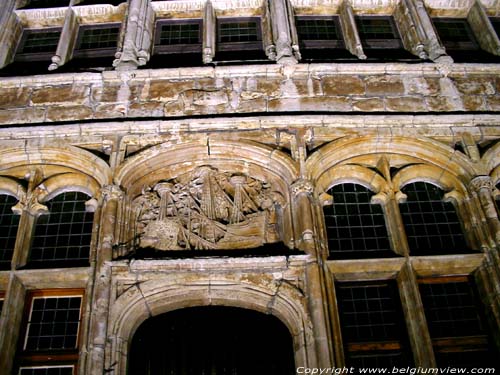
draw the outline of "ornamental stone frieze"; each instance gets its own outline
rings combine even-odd
[[[161,181],[152,186],[144,187],[142,194],[133,201],[133,208],[135,216],[135,236],[138,240],[138,248],[153,248],[157,250],[210,250],[255,248],[267,243],[279,242],[282,238],[280,227],[280,211],[286,201],[280,192],[273,190],[272,184],[239,173],[223,172],[209,166],[200,166],[191,172],[167,181]]]

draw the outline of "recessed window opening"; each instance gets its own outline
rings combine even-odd
[[[28,0],[27,4],[19,9],[29,9],[44,8],[63,7],[67,7],[69,4],[70,0]]]
[[[76,48],[74,54],[75,57],[95,57],[112,56],[116,53],[119,34],[120,34],[120,24],[105,24],[101,25],[86,25],[80,27]]]
[[[16,54],[15,59],[17,61],[44,61],[42,60],[50,61],[51,57],[55,55],[61,32],[61,28],[52,28],[48,29],[28,29],[24,30],[23,35]]]
[[[375,194],[368,189],[359,184],[347,183],[334,186],[328,192],[333,198],[333,205],[324,207],[324,210],[330,255],[330,259],[362,258],[396,256],[391,250],[383,212],[381,206],[371,203],[371,197]]]
[[[12,196],[4,194],[0,194],[0,270],[6,270],[11,268],[11,262],[16,240],[19,221],[19,215],[17,215],[12,211],[12,207],[17,203],[17,199]]]
[[[348,366],[363,367],[392,367],[412,364],[411,357],[402,310],[396,283],[390,280],[386,281],[360,282],[337,282],[336,285],[342,334],[346,351],[346,362]]]
[[[41,215],[37,218],[29,262],[29,267],[49,267],[58,266],[67,267],[88,265],[91,236],[92,236],[93,213],[86,210],[85,202],[89,199],[88,195],[78,192],[64,192],[46,203],[50,213]]]
[[[402,44],[395,24],[392,17],[384,16],[358,16],[356,19],[358,30],[364,48],[380,48],[384,49],[391,48],[402,48]]]
[[[407,199],[405,203],[400,203],[400,209],[406,233],[411,255],[432,255],[470,252],[463,234],[461,225],[454,206],[451,202],[443,200],[444,196],[444,191],[432,184],[424,182],[417,182],[408,184],[401,189],[403,193],[407,195]]]
[[[165,20],[157,22],[154,52],[157,54],[168,53],[191,52],[196,52],[201,53],[202,21],[201,19],[196,19],[194,20]]]

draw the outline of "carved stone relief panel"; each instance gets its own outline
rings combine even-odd
[[[285,200],[282,194],[273,188],[271,183],[253,178],[240,173],[224,172],[206,165],[198,167],[190,172],[166,181],[159,181],[153,186],[144,186],[142,194],[133,201],[132,207],[135,217],[135,237],[139,248],[153,248],[157,250],[207,250],[255,248],[267,243],[274,243],[282,240],[281,213]]]

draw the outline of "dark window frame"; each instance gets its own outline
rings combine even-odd
[[[438,37],[443,45],[446,49],[455,50],[480,50],[481,48],[477,42],[475,37],[466,18],[459,18],[437,17],[433,17],[431,20],[434,28]],[[436,23],[446,24],[447,23],[458,23],[462,24],[467,35],[469,39],[468,41],[456,41],[443,39],[442,34],[439,33]]]
[[[73,366],[75,374],[76,372],[76,367],[79,357],[79,348],[81,347],[83,323],[82,321],[83,315],[83,310],[86,302],[84,289],[76,288],[66,289],[51,289],[35,290],[28,292],[25,301],[22,323],[19,339],[16,360],[16,367],[18,373],[20,368],[26,367],[61,366]],[[26,350],[25,348],[28,337],[28,329],[34,300],[42,298],[66,298],[68,297],[76,297],[80,298],[80,304],[77,334],[74,348],[37,350]]]
[[[103,57],[114,56],[118,50],[118,46],[122,29],[122,23],[118,22],[112,23],[104,23],[96,24],[80,25],[79,27],[78,34],[73,54],[73,58],[88,58]],[[84,34],[86,30],[107,29],[110,28],[118,28],[118,31],[116,45],[113,47],[96,48],[82,49],[81,45],[83,41]]]
[[[0,239],[0,243],[2,247],[0,254],[0,270],[10,270],[13,254],[14,256],[15,246],[18,235],[21,216],[13,212],[9,212],[6,216],[10,217],[10,223],[4,226],[3,220],[6,218],[2,213],[1,217],[2,217],[0,229],[2,232],[2,238]],[[10,206],[10,211],[19,201],[18,197],[17,197],[12,194],[1,193],[0,197],[5,197],[6,200],[12,199],[12,206]],[[0,208],[0,212],[3,212],[3,209],[9,207],[9,205],[4,205],[2,201]],[[13,221],[18,223],[13,226]]]
[[[55,8],[68,7],[70,2],[70,0],[55,0],[56,5],[52,5],[50,4],[51,0],[44,0],[43,2],[47,3],[45,4],[36,4],[36,1],[33,5],[33,0],[29,0],[26,5],[22,7],[16,9],[42,9]]]
[[[500,17],[489,17],[490,22],[495,32],[500,39]]]
[[[295,17],[296,26],[299,40],[299,44],[300,44],[302,48],[311,49],[344,49],[345,46],[343,38],[343,34],[338,15],[326,16],[317,16],[313,15],[309,16],[300,15]],[[338,39],[311,39],[301,38],[297,25],[297,21],[316,21],[318,20],[327,20],[332,21],[335,26],[336,32],[338,36]]]
[[[37,373],[36,369],[37,370],[52,369],[56,369],[67,368],[71,369],[71,375],[76,375],[76,365],[60,364],[58,365],[31,365],[21,366],[19,369],[18,375],[22,375],[24,374],[23,370],[27,370],[31,372],[30,370],[36,370],[33,372]]]
[[[356,26],[364,49],[404,49],[404,48],[399,31],[393,17],[389,15],[359,15],[355,17],[356,22]],[[387,21],[393,35],[393,38],[366,38],[361,31],[359,23],[366,19],[367,20],[374,19],[383,20]]]
[[[202,53],[203,27],[203,19],[192,19],[160,19],[156,21],[155,28],[154,45],[153,54],[162,55],[160,54],[187,53]],[[186,24],[199,24],[199,40],[197,43],[183,44],[160,44],[161,30],[163,25],[169,25],[169,24],[173,25]]]
[[[258,16],[252,17],[223,17],[217,18],[216,33],[216,51],[221,52],[231,51],[254,50],[263,50],[262,25],[262,18]],[[235,23],[239,23],[242,22],[256,22],[256,41],[234,42],[220,42],[220,35],[221,37],[220,29],[221,25],[226,24]]]
[[[50,61],[52,57],[56,54],[59,40],[53,53],[49,52],[23,52],[26,43],[29,35],[38,34],[49,32],[62,33],[62,27],[49,27],[51,28],[29,29],[24,29],[22,35],[21,40],[19,41],[14,59],[16,61],[22,62],[37,61]]]

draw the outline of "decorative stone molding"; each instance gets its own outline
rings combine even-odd
[[[191,172],[168,181],[160,181],[152,187],[145,187],[142,194],[133,201],[136,226],[134,230],[139,240],[139,247],[151,247],[157,250],[213,250],[254,248],[270,242],[280,241],[280,221],[278,210],[285,202],[280,193],[273,190],[269,183],[241,174],[220,171],[209,166],[201,166]]]

